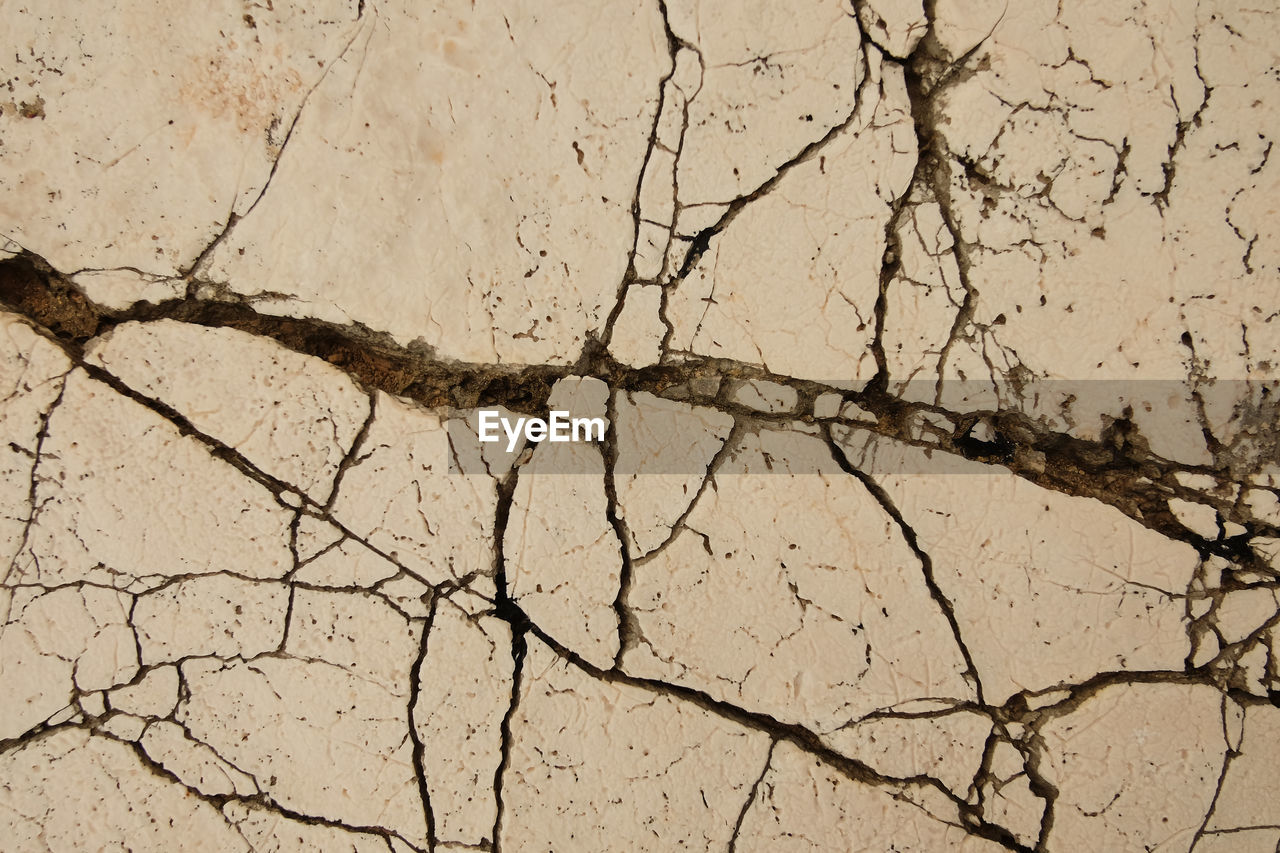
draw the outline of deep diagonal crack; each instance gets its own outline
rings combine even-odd
[[[1112,506],[1147,528],[1268,575],[1272,571],[1246,544],[1254,536],[1280,537],[1280,527],[1245,515],[1236,501],[1191,490],[1177,482],[1176,473],[1207,474],[1222,482],[1233,482],[1235,473],[1223,460],[1213,465],[1183,465],[1161,458],[1130,438],[1137,427],[1128,421],[1093,441],[1055,430],[1019,412],[992,410],[958,413],[939,406],[906,401],[873,385],[856,392],[812,380],[771,373],[756,365],[726,359],[688,358],[684,362],[637,369],[616,362],[595,342],[590,342],[577,363],[569,366],[484,364],[452,361],[395,342],[362,326],[260,314],[246,303],[182,299],[112,311],[94,304],[40,259],[25,255],[0,262],[0,304],[29,320],[38,331],[61,346],[79,366],[86,343],[123,322],[169,319],[210,328],[228,328],[267,338],[297,352],[317,357],[347,372],[367,393],[376,390],[407,397],[429,407],[459,409],[500,405],[517,412],[545,414],[552,385],[567,375],[598,377],[614,390],[641,391],[723,411],[747,423],[782,425],[795,420],[839,424],[919,447],[1004,468],[1040,486],[1074,496],[1094,498]],[[704,378],[761,380],[793,388],[804,405],[799,411],[770,415],[720,398],[672,394]],[[1167,505],[1175,497],[1211,504],[1226,520],[1240,524],[1248,535],[1215,540],[1200,538],[1177,521]],[[820,394],[836,394],[876,415],[875,423],[842,417],[814,419],[811,404]],[[219,454],[261,482],[265,476],[207,437]],[[985,419],[997,434],[994,443],[969,438],[972,425]],[[914,423],[917,415],[940,415],[941,420],[924,435]],[[146,404],[181,426],[185,420],[160,402],[147,399]],[[100,372],[96,375],[135,400],[141,396]],[[298,488],[268,478],[263,482],[276,494]]]
[[[234,829],[234,824],[225,816],[224,807],[232,803],[251,805],[305,825],[324,827],[377,838],[388,844],[394,838],[412,850],[419,849],[397,832],[380,826],[351,824],[313,814],[304,813],[279,802],[268,793],[260,793],[255,795],[209,794],[183,781],[179,776],[152,757],[140,743],[122,738],[106,730],[98,723],[88,725],[72,723],[46,726],[20,742],[6,746],[0,742],[0,753],[12,748],[22,748],[63,731],[88,728],[92,737],[99,737],[125,746],[134,754],[142,770],[182,789],[185,794],[212,807],[214,811]]]
[[[891,791],[905,791],[915,787],[931,789],[951,802],[962,815],[967,814],[969,823],[959,828],[1020,853],[1031,853],[1028,849],[1013,841],[1006,830],[983,820],[970,805],[935,778],[925,775],[894,777],[880,773],[864,762],[845,755],[825,745],[816,733],[801,725],[784,722],[764,712],[749,710],[713,697],[698,689],[658,679],[632,675],[618,668],[600,669],[561,643],[534,623],[527,623],[527,633],[537,638],[567,663],[602,682],[628,685],[658,695],[681,700],[727,722],[769,735],[774,743],[785,741],[817,759],[852,781]],[[905,801],[916,805],[908,796]]]
[[[962,634],[953,604],[938,585],[933,570],[932,558],[920,545],[915,532],[906,521],[885,490],[874,479],[851,464],[834,439],[828,425],[825,437],[833,459],[842,471],[858,480],[883,510],[893,521],[904,541],[915,555],[921,566],[921,571],[930,594],[949,624],[952,635],[965,663],[964,677],[972,684],[979,704],[984,704],[982,683],[975,663]]]
[[[394,555],[378,547],[356,533],[307,496],[303,490],[260,469],[234,448],[198,429],[183,415],[161,401],[147,396],[129,387],[108,371],[96,365],[85,362],[75,347],[63,347],[74,365],[92,379],[102,383],[121,396],[141,405],[161,417],[174,427],[180,435],[190,437],[203,444],[210,455],[229,465],[267,490],[281,506],[294,510],[294,504],[301,504],[291,523],[291,530],[303,512],[332,524],[346,538],[357,542],[393,565],[400,571],[431,589],[441,588],[463,580],[456,579],[435,585],[407,566]],[[294,495],[298,500],[287,499],[285,495]],[[295,553],[295,571],[298,566]]]

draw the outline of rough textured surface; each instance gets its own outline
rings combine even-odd
[[[851,0],[595,3],[220,0],[178,12],[150,0],[0,2],[0,847],[17,850],[419,851],[790,850],[1244,853],[1280,850],[1280,248],[1272,149],[1280,124],[1280,15],[1237,0]],[[485,411],[510,419],[601,418],[602,440],[483,442]]]

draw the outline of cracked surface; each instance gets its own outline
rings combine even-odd
[[[1272,143],[1280,128],[1280,16],[1233,0],[847,0],[601,3],[343,1],[299,6],[228,0],[175,15],[153,3],[0,3],[0,746],[0,835],[13,850],[743,850],[1280,851],[1280,331],[1280,253]],[[480,408],[524,418],[560,411],[609,422],[603,442],[480,444]]]

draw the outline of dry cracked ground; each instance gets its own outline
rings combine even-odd
[[[787,850],[1275,852],[1280,846],[1280,226],[1280,156],[1280,16],[1267,0],[657,0],[319,0],[221,0],[177,6],[152,0],[0,0],[0,847],[7,850],[428,851]],[[605,441],[501,447],[476,441],[481,408],[518,417],[561,411],[609,420]]]

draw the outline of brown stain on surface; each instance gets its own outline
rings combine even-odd
[[[234,50],[195,60],[179,93],[180,99],[199,112],[218,120],[232,120],[242,134],[257,133],[269,125],[289,97],[303,89],[303,81],[299,71],[284,62],[281,49],[277,48],[272,55],[256,58]]]

